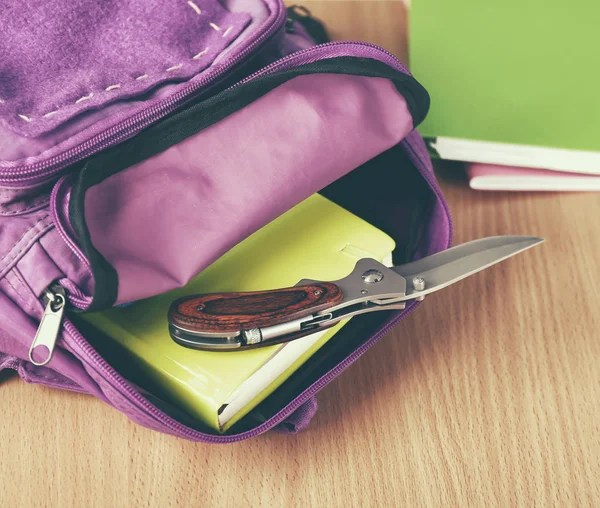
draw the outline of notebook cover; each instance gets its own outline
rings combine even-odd
[[[590,0],[581,0],[567,4],[561,0],[456,0],[412,0],[410,19],[410,66],[415,76],[429,91],[432,101],[431,112],[419,128],[424,137],[445,137],[592,151],[600,151],[600,102],[598,98],[598,83],[600,79],[600,60],[598,28],[600,24],[600,3]]]
[[[566,172],[483,164],[471,164],[467,166],[470,187],[477,190],[520,191],[596,191],[600,190],[600,177],[591,175],[580,175]]]
[[[294,285],[303,278],[334,280],[348,275],[359,258],[370,257],[383,261],[395,247],[393,239],[358,217],[319,195],[314,195],[247,238],[206,269],[184,288],[123,307],[86,315],[85,319],[105,334],[114,338],[135,360],[136,368],[141,369],[153,386],[160,386],[162,394],[172,400],[174,404],[215,430],[226,430],[260,402],[282,383],[342,326],[331,329],[266,390],[262,392],[242,411],[229,421],[223,429],[219,428],[218,411],[233,391],[280,349],[280,345],[246,351],[225,353],[197,351],[181,347],[173,342],[168,335],[166,315],[172,301],[187,294],[228,291],[248,291],[270,289]]]

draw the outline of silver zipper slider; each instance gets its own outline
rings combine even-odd
[[[56,285],[46,289],[44,294],[47,304],[35,337],[29,351],[29,359],[34,365],[39,366],[45,365],[51,360],[62,322],[66,301],[65,289],[60,286]],[[34,359],[34,351],[38,348],[36,352],[37,360]],[[43,360],[39,360],[42,355]]]

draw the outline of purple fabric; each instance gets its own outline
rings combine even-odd
[[[58,278],[67,277],[77,282],[80,288],[89,291],[93,288],[93,282],[89,270],[60,237],[55,227],[50,213],[46,204],[46,208],[39,209],[35,208],[28,213],[7,217],[0,217],[0,279],[17,266],[34,292],[38,297],[46,286]]]
[[[433,165],[424,141],[416,129],[404,139],[402,144],[410,159],[417,168],[421,168],[421,173],[426,179],[436,197],[430,219],[422,233],[423,238],[419,243],[419,247],[415,255],[415,260],[449,248],[452,244],[453,232],[450,210],[435,177]]]
[[[52,359],[47,367],[36,367],[22,360],[27,358],[30,344],[36,332],[37,324],[27,313],[32,314],[39,320],[43,310],[42,303],[29,292],[26,285],[18,282],[16,278],[11,282],[10,277],[6,277],[0,281],[0,350],[3,354],[20,360],[11,362],[10,368],[16,368],[20,376],[27,382],[45,384],[53,386],[92,394],[106,401],[106,397],[96,384],[87,374],[80,361],[60,346],[56,348]],[[8,293],[13,297],[14,301],[9,298]]]
[[[93,243],[117,271],[119,279],[118,304],[162,293],[185,284],[205,267],[242,239],[299,202],[378,154],[396,144],[412,130],[412,119],[404,99],[389,80],[345,75],[316,75],[298,77],[279,87],[249,106],[183,142],[144,162],[114,175],[86,193],[86,219]]]
[[[86,110],[101,108],[109,103],[139,95],[165,81],[186,80],[206,68],[240,33],[250,20],[248,14],[227,12],[217,1],[195,0],[191,3],[179,0],[150,1],[146,0],[75,0],[31,3],[21,0],[8,0],[3,3],[0,21],[0,47],[4,50],[0,64],[0,115],[5,125],[15,132],[28,137],[42,135]]]
[[[291,206],[404,138],[413,126],[404,101],[386,80],[337,76],[313,76],[309,79],[299,78],[189,140],[92,188],[86,203],[94,241],[117,268],[122,283],[119,298],[125,301],[182,284],[227,248]],[[270,24],[282,21],[280,0],[224,0],[222,10],[214,0],[194,1],[201,14],[187,2],[132,1],[68,0],[34,5],[8,0],[0,20],[0,50],[11,50],[0,62],[0,148],[0,167],[21,171],[72,149],[183,92],[209,72],[197,72],[187,83],[166,83],[143,96],[108,104],[111,100],[126,97],[125,86],[106,91],[102,79],[114,79],[106,62],[116,62],[115,70],[150,62],[157,65],[160,56],[178,55],[190,48],[191,40],[212,41],[223,30],[200,30],[197,35],[191,27],[207,11],[233,25],[226,51],[216,57],[211,67],[222,65],[258,40]],[[134,421],[149,428],[193,440],[230,443],[274,428],[288,433],[304,430],[317,409],[315,394],[341,370],[333,369],[268,421],[241,435],[219,437],[203,434],[181,425],[149,402],[105,362],[66,319],[53,358],[47,367],[35,367],[25,359],[43,309],[38,297],[45,286],[59,277],[73,295],[94,290],[88,266],[68,244],[69,229],[64,211],[69,188],[57,188],[49,210],[47,187],[0,188],[0,369],[15,369],[25,381],[93,394],[117,408]],[[401,143],[409,158],[428,183],[437,199],[430,218],[424,221],[418,257],[448,248],[452,231],[448,210],[435,179],[427,151],[416,130]],[[47,128],[13,115],[19,105],[37,113],[94,80],[101,93],[47,119],[51,132],[32,139]],[[122,19],[124,40],[94,56],[102,65],[70,74],[68,56],[75,56],[73,69],[85,69],[88,61],[83,56],[105,39]],[[344,363],[345,368],[377,340],[385,330],[386,324]],[[52,44],[55,32],[65,52],[50,52],[36,43]],[[385,214],[402,215],[407,203],[386,204]],[[61,95],[54,95],[60,75],[72,75]],[[283,54],[305,44],[293,39],[279,48]],[[40,37],[30,37],[25,45],[29,25],[40,31]],[[136,47],[136,39],[151,32],[151,39]],[[169,39],[171,27],[182,30],[175,41]],[[133,48],[127,59],[117,52],[125,46]],[[88,33],[80,28],[95,18],[97,22]],[[141,24],[134,34],[127,25],[133,19]],[[155,18],[168,10],[174,19]],[[269,49],[257,61],[277,54]],[[63,33],[67,21],[73,26],[71,33]],[[148,59],[143,53],[151,48],[155,51]],[[392,233],[402,239],[401,227]],[[30,72],[42,77],[37,83]],[[65,227],[53,227],[58,219]]]
[[[53,228],[53,225],[47,208],[42,208],[26,214],[8,217],[0,217],[0,279],[12,268],[40,237]]]
[[[315,395],[303,404],[285,420],[274,428],[276,430],[283,433],[295,434],[301,432],[307,428],[310,422],[315,415],[318,409],[318,403]]]
[[[63,273],[45,251],[40,242],[33,245],[22,257],[16,265],[20,274],[27,280],[32,291],[36,298],[42,297],[43,291],[54,281],[64,277]]]
[[[20,360],[17,358],[0,352],[0,371],[7,369],[11,369],[16,370],[20,364]]]
[[[0,218],[27,214],[47,206],[49,201],[49,195],[52,188],[53,182],[31,187],[23,186],[15,188],[0,187]],[[0,152],[1,150],[1,133],[2,129],[0,125]]]
[[[262,36],[271,30],[278,31],[285,19],[284,9],[280,0],[229,0],[224,3],[229,10],[243,17],[252,16],[251,20],[238,38],[225,48],[221,55],[215,59],[213,65],[184,82],[167,81],[143,95],[112,103],[100,109],[91,109],[57,125],[53,130],[37,137],[24,136],[12,130],[4,122],[0,120],[0,170],[13,172],[26,170],[33,165],[55,160],[63,153],[85,145],[103,133],[112,130],[142,113],[162,107],[170,98],[188,95],[199,82],[211,76],[218,75],[229,60],[239,58],[243,51],[258,44]],[[171,5],[175,1],[148,0],[143,4],[160,10],[162,5]],[[30,10],[28,1],[11,0],[11,4],[19,5],[23,11]],[[1,96],[2,89],[0,84],[0,97],[4,102],[0,107],[0,112],[8,105],[8,101]],[[46,3],[51,7],[57,3],[71,4],[73,0],[61,0],[57,2]],[[194,12],[185,0],[177,3]],[[0,21],[0,31],[5,21],[3,9]],[[12,192],[20,195],[24,190],[20,188]],[[0,41],[0,55],[4,55],[2,43]],[[208,3],[216,3],[216,0],[203,0]],[[27,123],[17,116],[20,122]],[[214,29],[208,27],[209,33]],[[0,68],[3,63],[0,58]],[[99,3],[103,0],[95,0]],[[0,195],[0,207],[2,202]]]

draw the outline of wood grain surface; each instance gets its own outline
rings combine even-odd
[[[333,282],[321,282],[302,286],[262,291],[239,293],[215,293],[184,297],[173,302],[169,311],[169,322],[187,330],[203,333],[210,332],[214,333],[227,332],[233,333],[256,328],[267,327],[305,317],[309,315],[332,307],[342,302],[344,296],[341,289]]]
[[[3,379],[0,388],[0,507],[243,507],[441,506],[506,507],[600,507],[600,472],[600,194],[488,194],[468,190],[459,164],[444,164],[438,173],[453,213],[456,243],[488,235],[528,234],[546,237],[546,243],[426,299],[422,306],[319,395],[320,410],[309,430],[297,436],[269,434],[230,446],[211,446],[186,442],[138,427],[114,410],[91,397],[26,384],[15,378]],[[405,50],[404,30],[405,10],[402,2],[310,2],[305,4],[333,27],[336,38],[360,38],[374,41],[401,55]]]

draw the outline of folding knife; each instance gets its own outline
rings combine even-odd
[[[168,314],[170,335],[174,341],[183,346],[201,350],[232,351],[287,342],[322,330],[350,317],[370,312],[403,309],[408,301],[419,300],[430,294],[536,245],[544,241],[540,238],[521,236],[498,236],[475,240],[409,263],[389,268],[374,260],[365,258],[358,261],[352,273],[345,278],[332,282],[327,282],[304,279],[294,287],[265,291],[238,293],[216,293],[184,297],[173,302]]]

